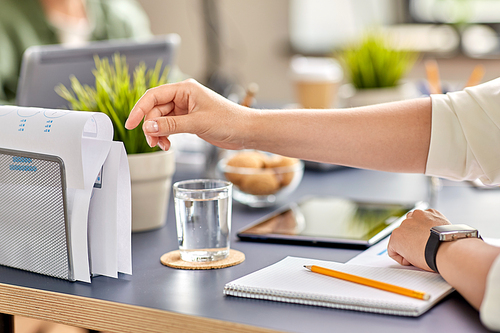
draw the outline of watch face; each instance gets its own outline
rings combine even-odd
[[[474,228],[467,225],[462,224],[460,225],[446,225],[436,226],[431,228],[431,232],[436,233],[439,237],[439,241],[452,241],[457,239],[466,238],[478,238],[479,236],[478,231]]]

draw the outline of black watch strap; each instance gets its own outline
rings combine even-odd
[[[425,252],[425,259],[427,264],[430,268],[436,272],[438,272],[438,270],[436,264],[436,257],[438,249],[440,245],[439,235],[436,233],[431,231],[430,234],[429,238],[426,245]]]

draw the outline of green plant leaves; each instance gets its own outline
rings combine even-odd
[[[358,89],[393,87],[397,85],[402,77],[406,74],[413,65],[417,57],[415,53],[395,49],[388,47],[385,39],[381,35],[369,34],[362,40],[360,44],[352,46],[343,50],[339,57],[350,76],[352,84]]]
[[[107,58],[94,57],[96,67],[92,72],[95,78],[95,87],[81,84],[76,77],[72,76],[70,89],[61,84],[55,87],[55,91],[63,98],[68,101],[71,109],[83,111],[100,111],[108,115],[112,121],[114,129],[114,140],[123,142],[128,154],[151,152],[159,150],[158,146],[150,148],[142,131],[142,123],[133,130],[126,130],[124,125],[132,108],[145,92],[149,89],[167,83],[168,69],[161,71],[162,63],[161,58],[157,62],[154,69],[147,69],[143,62],[135,68],[131,79],[125,56],[115,53],[112,58],[112,62]]]

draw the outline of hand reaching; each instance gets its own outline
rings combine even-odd
[[[247,119],[251,109],[245,108],[230,101],[198,83],[192,79],[177,83],[164,85],[148,90],[141,98],[133,108],[124,126],[128,129],[136,128],[144,117],[143,129],[150,146],[159,145],[161,149],[168,150],[170,146],[169,135],[177,133],[190,133],[195,134],[206,141],[222,148],[231,149],[241,149],[244,145],[244,138],[242,129],[248,124]]]

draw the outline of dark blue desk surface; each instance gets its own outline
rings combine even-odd
[[[162,254],[177,248],[173,204],[171,199],[166,226],[158,230],[133,234],[133,275],[114,279],[103,277],[93,278],[92,284],[73,283],[0,266],[0,283],[98,299],[202,317],[291,332],[328,332],[332,331],[367,332],[427,332],[431,331],[476,332],[488,331],[480,323],[478,313],[463,300],[458,294],[454,293],[421,317],[409,318],[349,311],[223,296],[222,290],[225,283],[271,264],[289,255],[345,262],[360,252],[359,250],[339,249],[243,242],[236,239],[235,232],[242,227],[274,209],[270,208],[258,210],[247,208],[237,203],[233,205],[232,247],[246,254],[246,261],[236,266],[217,270],[203,271],[189,271],[172,269],[161,265],[159,259]],[[396,174],[347,168],[327,173],[307,171],[300,186],[288,200],[297,200],[309,194],[346,196],[359,199],[396,201],[426,200],[428,193],[428,178],[422,175]],[[500,191],[481,191],[462,184],[447,182],[438,195],[437,207],[455,223],[466,223],[480,228],[484,236],[500,238],[500,225],[494,225],[500,216]],[[199,175],[176,172],[175,180],[193,178]]]

